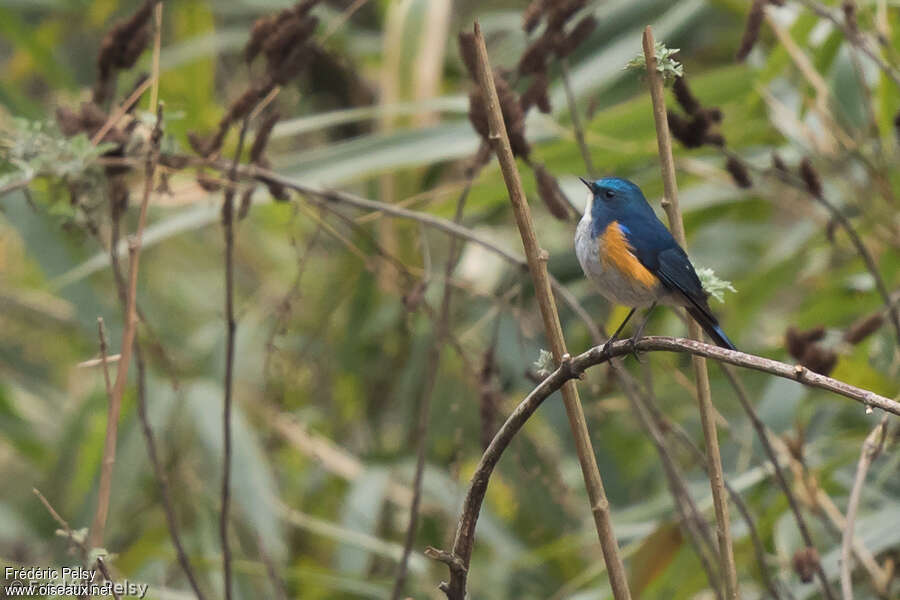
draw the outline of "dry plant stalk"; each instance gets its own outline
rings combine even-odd
[[[568,356],[547,270],[548,253],[539,246],[534,229],[528,205],[505,126],[484,39],[476,21],[474,31],[477,53],[477,73],[482,95],[486,100],[490,139],[497,155],[513,208],[539,304],[546,335],[556,362],[560,365]],[[614,597],[618,600],[630,599],[630,593],[618,545],[613,532],[609,508],[577,390],[573,381],[567,381],[561,389],[586,486]],[[471,539],[467,547],[457,538],[453,553],[467,563],[471,552]],[[458,592],[460,599],[465,590],[454,590],[451,580],[451,592]]]
[[[847,507],[846,518],[846,523],[843,533],[841,551],[841,570],[840,575],[843,600],[853,600],[851,557],[855,523],[863,486],[871,463],[879,453],[885,441],[888,415],[885,414],[873,430],[868,434],[863,443],[857,470]]]
[[[98,496],[98,502],[88,541],[90,547],[101,546],[108,513],[112,482],[112,473],[115,460],[118,424],[128,371],[131,360],[137,325],[137,311],[136,304],[138,268],[143,234],[147,219],[147,213],[159,159],[162,134],[162,106],[153,103],[150,108],[156,113],[156,122],[151,134],[150,144],[145,163],[144,186],[137,227],[134,236],[128,241],[129,259],[129,276],[124,311],[124,322],[119,362],[114,385],[110,392],[105,354],[105,342],[101,320],[99,327],[109,403],[109,410]],[[149,81],[153,91],[154,98],[158,97],[159,72],[157,63]],[[161,3],[156,3],[154,13],[154,24],[157,34],[161,28],[162,8]],[[159,52],[157,47],[161,42],[160,36],[156,34],[154,54]],[[126,103],[135,101],[139,96],[136,90]],[[111,117],[107,124],[114,124]]]
[[[709,463],[709,473],[717,524],[716,529],[721,563],[724,576],[727,597],[731,600],[739,598],[736,568],[734,560],[726,491],[709,384],[709,379],[705,359],[695,355],[692,360],[697,386],[698,401]],[[682,247],[686,247],[686,238],[677,196],[677,186],[663,90],[663,81],[657,69],[654,37],[649,25],[644,31],[643,44],[654,115],[665,195],[662,205],[667,215],[670,227],[676,240]],[[702,340],[702,330],[694,320],[688,320],[689,337]]]

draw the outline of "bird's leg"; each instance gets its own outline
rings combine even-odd
[[[646,313],[643,320],[632,337],[630,338],[630,342],[632,350],[631,352],[640,363],[640,358],[636,348],[637,341],[642,337],[643,331],[648,322],[652,312],[658,302],[654,301],[649,308]]]
[[[613,335],[605,342],[601,351],[601,354],[605,354],[609,351],[609,346],[615,341],[617,340],[619,335],[632,316],[635,312],[637,308],[632,308],[631,310],[623,321],[618,327]]]

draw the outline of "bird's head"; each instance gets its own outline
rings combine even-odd
[[[649,206],[640,188],[632,182],[618,177],[607,177],[594,181],[581,178],[581,181],[587,186],[591,193],[591,197],[586,207],[585,216],[589,215],[593,223],[594,231],[602,231],[612,221],[620,219],[627,212],[636,210],[642,211]]]

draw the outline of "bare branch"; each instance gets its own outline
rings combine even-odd
[[[475,528],[492,471],[513,438],[545,399],[557,391],[569,380],[580,376],[590,367],[605,363],[613,358],[638,352],[663,351],[687,353],[797,381],[807,386],[827,390],[854,400],[867,407],[875,406],[900,417],[900,403],[874,393],[810,371],[805,368],[688,339],[657,336],[647,336],[633,343],[629,340],[616,341],[605,350],[602,346],[597,346],[573,358],[562,362],[559,368],[543,380],[512,412],[486,449],[471,479],[457,527],[456,540],[463,540],[466,545],[458,549],[455,543],[453,553],[442,555],[458,567],[467,568],[473,545]],[[465,579],[465,571],[459,568],[451,568],[451,579]]]
[[[853,600],[851,557],[852,545],[856,518],[863,487],[869,467],[874,459],[881,451],[885,438],[888,415],[884,415],[880,421],[864,440],[855,478],[849,499],[846,516],[846,525],[843,532],[841,551],[841,585],[843,600]]]

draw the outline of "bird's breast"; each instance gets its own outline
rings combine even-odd
[[[586,276],[597,285],[602,295],[612,302],[629,306],[646,306],[661,298],[663,290],[657,277],[644,267],[637,258],[617,221],[613,221],[598,235],[592,237],[592,223],[589,215],[585,215],[579,223],[576,233],[576,254]]]

